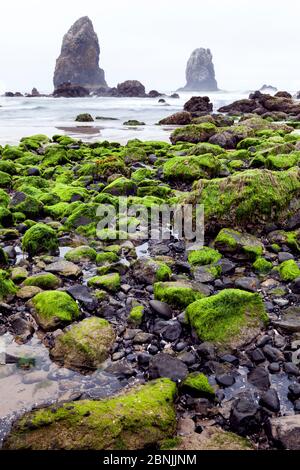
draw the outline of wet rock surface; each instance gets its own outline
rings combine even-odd
[[[89,400],[99,404],[102,398],[112,397],[121,389],[167,378],[176,389],[174,405],[178,422],[178,434],[170,417],[170,436],[182,438],[177,448],[214,448],[219,440],[210,433],[210,427],[217,427],[229,445],[260,448],[300,448],[298,435],[300,343],[298,319],[300,271],[298,213],[299,186],[298,155],[299,136],[288,123],[274,123],[253,115],[234,124],[229,117],[197,116],[201,122],[181,127],[173,132],[172,143],[131,141],[125,146],[106,142],[89,144],[63,136],[33,136],[23,139],[19,146],[0,148],[0,163],[13,178],[9,187],[0,188],[0,332],[5,341],[5,352],[1,353],[0,382],[5,398],[0,405],[1,438],[8,434],[12,421],[34,406]],[[164,226],[165,239],[126,239],[122,228],[123,214],[119,216],[116,230],[104,229],[99,239],[96,233],[99,203],[117,205],[126,195],[130,206],[138,204],[145,208],[175,202],[204,203],[206,228],[203,248],[179,238],[169,225]],[[230,149],[210,143],[213,136],[220,136],[225,132],[234,137]],[[34,159],[38,172],[27,173],[28,160]],[[101,321],[98,328],[86,328],[94,319]],[[149,443],[154,447],[164,446],[157,437]],[[106,331],[102,336],[100,324],[103,320]],[[137,222],[131,213],[130,224]]]

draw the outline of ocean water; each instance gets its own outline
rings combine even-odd
[[[17,144],[22,137],[42,133],[50,137],[56,134],[66,134],[84,141],[97,141],[106,140],[119,142],[124,145],[129,139],[138,138],[142,140],[157,140],[168,141],[171,130],[170,126],[157,126],[156,123],[163,118],[182,109],[185,102],[192,96],[198,95],[195,93],[185,93],[181,92],[179,100],[165,97],[166,104],[158,103],[158,98],[101,98],[95,97],[66,99],[68,98],[10,98],[0,97],[0,145],[11,144]],[[250,91],[220,92],[205,93],[209,96],[216,110],[221,106],[232,102],[237,99],[246,98]],[[115,120],[103,119],[90,123],[78,123],[74,120],[79,113],[89,113],[94,117],[99,116],[117,119]],[[122,124],[130,119],[136,119],[145,123],[145,126],[133,128]]]

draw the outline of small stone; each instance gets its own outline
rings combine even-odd
[[[269,426],[270,434],[273,440],[281,445],[284,449],[293,450],[300,450],[300,415],[295,415],[293,416],[286,416],[275,418],[269,420]]]
[[[290,362],[286,362],[288,363],[284,363],[283,368],[285,372],[289,375],[299,376],[300,372],[299,373],[299,369],[294,363]]]
[[[149,342],[152,340],[153,336],[152,334],[141,331],[134,336],[133,341],[134,344],[144,344]]]
[[[167,303],[158,301],[156,300],[151,300],[149,303],[150,306],[153,311],[163,318],[167,319],[171,319],[172,317],[172,311],[170,307]]]
[[[171,342],[178,340],[180,337],[182,332],[182,328],[179,322],[178,321],[174,321],[167,326],[162,333],[163,337],[168,341],[172,341]]]
[[[164,353],[160,353],[155,356],[151,358],[149,366],[149,378],[154,379],[161,377],[165,377],[177,382],[180,382],[184,380],[188,374],[188,369],[185,363],[180,360],[169,355]]]
[[[275,348],[269,345],[265,345],[267,346],[264,346],[263,351],[264,354],[270,361],[275,362],[283,361],[284,359],[282,352]]]
[[[237,366],[239,362],[239,359],[235,356],[231,354],[225,354],[219,358],[223,362],[231,364]]]
[[[230,424],[233,430],[239,434],[244,435],[248,435],[253,433],[257,431],[260,427],[260,415],[258,406],[255,402],[251,394],[244,392],[233,403],[231,408],[230,417]]]
[[[219,385],[223,387],[228,387],[232,386],[235,382],[235,378],[230,374],[223,374],[221,375],[216,375],[216,381],[218,384]]]
[[[151,356],[149,354],[145,353],[139,353],[137,357],[138,363],[143,366],[147,366],[149,364]]]
[[[188,366],[193,366],[191,365],[195,364],[196,360],[195,354],[194,354],[191,352],[185,352],[178,355],[178,358],[182,361]]]
[[[293,401],[296,399],[300,398],[300,384],[298,383],[294,383],[290,385],[289,384],[288,390],[289,388],[289,395]]]
[[[253,362],[257,364],[261,363],[265,361],[265,357],[261,349],[256,348],[256,349],[248,352],[249,356]]]
[[[276,373],[280,372],[280,365],[276,362],[274,362],[269,364],[268,369],[270,373]]]
[[[270,383],[268,371],[265,368],[261,367],[255,367],[248,375],[248,382],[250,383],[261,390],[266,390],[270,387]]]
[[[241,289],[246,290],[252,292],[256,292],[259,288],[260,285],[258,279],[254,277],[244,277],[237,279],[235,282],[235,287]]]
[[[263,336],[257,340],[256,345],[257,347],[261,348],[265,346],[265,345],[271,341],[271,337],[269,335],[265,335]]]
[[[291,253],[285,252],[279,252],[278,255],[278,262],[281,263],[288,260],[294,259],[294,257]]]
[[[56,273],[66,277],[77,277],[81,274],[81,270],[79,266],[74,263],[67,261],[63,260],[59,260],[59,261],[49,264],[45,269],[45,271],[50,272],[55,274]]]

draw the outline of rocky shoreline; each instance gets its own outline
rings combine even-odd
[[[171,143],[132,140],[125,146],[111,142],[85,143],[66,136],[33,136],[22,139],[19,146],[0,147],[0,334],[11,334],[17,343],[24,344],[38,336],[48,350],[53,363],[80,374],[88,382],[98,368],[120,384],[111,395],[101,397],[101,384],[93,383],[93,394],[81,392],[28,412],[16,420],[2,445],[6,449],[140,449],[144,448],[179,449],[300,449],[300,306],[299,163],[300,159],[299,106],[290,97],[255,94],[247,102],[235,104],[227,109],[233,116],[213,113],[208,98],[193,98],[182,113],[160,124],[180,126],[171,135]],[[123,232],[106,230],[107,240],[102,242],[96,235],[98,204],[119,205],[119,198],[127,196],[130,205],[152,206],[178,203],[203,204],[205,211],[205,247],[191,250],[189,244],[173,235],[167,240],[127,240]],[[6,355],[5,362],[23,368],[25,377],[39,372],[33,358]],[[245,106],[256,112],[247,115]]]

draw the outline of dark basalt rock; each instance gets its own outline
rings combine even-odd
[[[185,111],[181,112],[178,112],[159,121],[159,125],[186,125],[191,123],[192,121],[192,117],[190,113]]]
[[[259,91],[250,94],[248,99],[244,99],[236,101],[229,105],[221,107],[218,111],[221,112],[234,114],[247,113],[255,113],[260,115],[264,115],[269,112],[273,113],[282,112],[288,115],[292,115],[297,116],[300,112],[300,106],[298,103],[294,102],[292,98],[287,96],[286,91],[282,97],[282,93],[273,96],[268,94],[264,94]]]
[[[74,85],[69,82],[67,83],[63,83],[54,90],[53,95],[53,96],[59,98],[59,97],[72,98],[83,97],[87,97],[91,94],[90,93],[88,89],[78,85]]]
[[[136,80],[128,80],[124,82],[117,85],[117,96],[122,97],[145,97],[146,95],[145,89],[144,85],[140,82]]]
[[[186,71],[186,80],[187,82],[184,88],[179,89],[181,90],[190,91],[217,91],[218,89],[217,82],[215,78],[215,73],[214,66],[210,49],[199,48],[194,50],[189,59],[187,64]]]
[[[191,113],[192,116],[195,117],[212,112],[213,110],[213,105],[210,101],[209,97],[205,96],[203,97],[199,96],[195,96],[185,103],[184,107],[184,111]]]
[[[233,430],[242,435],[247,435],[251,434],[255,432],[259,429],[260,425],[260,413],[258,405],[255,402],[251,394],[249,393],[242,393],[239,398],[235,400],[232,406],[230,416],[230,424]]]
[[[149,367],[149,378],[154,379],[161,377],[169,378],[174,381],[181,381],[185,379],[188,373],[188,369],[185,363],[180,360],[173,357],[167,354],[163,353],[159,353],[151,359]]]
[[[100,49],[98,39],[93,27],[91,20],[86,16],[76,21],[65,36],[64,36],[60,55],[57,60],[54,75],[54,87],[57,88],[63,83],[69,82],[76,85],[89,89],[94,89],[101,86],[107,86],[105,79],[104,71],[99,66]]]

